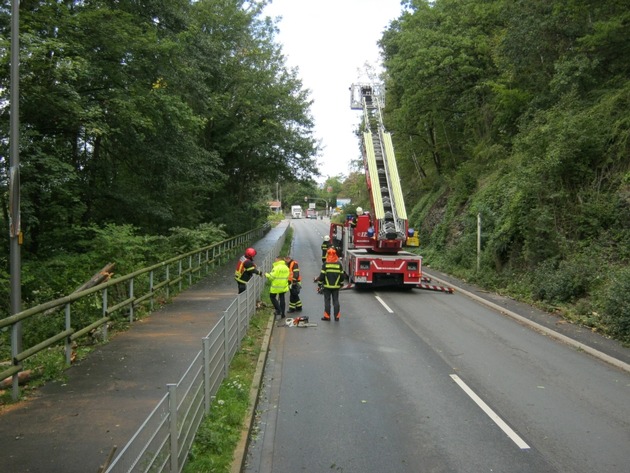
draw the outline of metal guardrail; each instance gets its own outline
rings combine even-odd
[[[202,273],[207,274],[211,268],[224,264],[247,243],[258,239],[270,229],[269,224],[218,243],[186,253],[157,264],[111,280],[93,287],[25,310],[0,320],[0,330],[6,327],[11,327],[12,366],[0,372],[0,380],[13,376],[13,398],[17,399],[19,395],[18,375],[23,368],[22,361],[49,347],[64,341],[65,363],[70,366],[73,344],[78,339],[100,328],[103,341],[107,339],[108,322],[127,310],[129,322],[133,323],[136,309],[146,304],[152,312],[155,299],[159,294],[169,300],[171,295],[181,291],[186,280],[187,286],[193,285],[193,277],[202,277]],[[64,307],[64,328],[57,333],[26,349],[22,349],[22,340],[13,329],[17,324],[53,309]],[[97,294],[101,293],[100,302],[95,304],[93,299]]]
[[[224,312],[221,318],[207,336],[201,338],[202,348],[177,384],[167,384],[168,391],[124,448],[107,468],[106,473],[164,472],[177,473],[182,471],[199,426],[204,416],[210,412],[212,398],[215,396],[223,380],[228,376],[230,362],[240,348],[240,344],[248,329],[250,320],[256,309],[256,302],[265,287],[264,278],[252,278],[248,283],[248,289],[237,297]],[[286,231],[267,255],[259,268],[264,271],[269,271],[275,258],[279,253],[286,237]]]

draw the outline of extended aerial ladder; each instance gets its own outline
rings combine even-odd
[[[375,85],[363,84],[352,84],[351,108],[362,110],[364,115],[363,128],[363,154],[369,193],[373,214],[373,224],[375,236],[373,250],[379,252],[396,252],[402,248],[406,240],[408,227],[406,210],[402,192],[390,133],[384,129],[382,114],[382,95],[378,93]]]

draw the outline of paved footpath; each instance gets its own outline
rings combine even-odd
[[[0,413],[0,473],[97,473],[115,445],[121,451],[167,391],[167,383],[177,383],[202,347],[201,339],[210,331],[236,296],[237,290],[233,277],[234,265],[230,263],[175,297],[173,302],[133,325],[128,331],[117,335],[108,343],[100,346],[85,359],[69,368],[64,381],[51,383],[39,389],[23,402],[4,408]],[[289,223],[285,220],[254,245],[258,253],[256,261],[261,262],[277,241]]]

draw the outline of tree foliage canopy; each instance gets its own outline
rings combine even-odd
[[[266,1],[214,0],[131,1],[91,0],[31,0],[20,3],[20,109],[21,213],[26,255],[35,255],[73,245],[81,228],[107,224],[132,225],[145,233],[162,234],[174,227],[194,227],[207,221],[226,225],[232,233],[252,228],[267,213],[260,189],[279,180],[303,180],[317,172],[314,156],[318,150],[314,139],[309,96],[294,70],[288,69],[275,38],[275,22],[261,14]],[[3,186],[7,184],[8,174],[10,1],[0,7],[1,44],[0,81],[0,148]],[[8,204],[3,196],[5,226]]]

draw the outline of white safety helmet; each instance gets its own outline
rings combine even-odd
[[[324,241],[330,241],[330,237],[329,235],[325,235],[324,237]]]
[[[357,207],[356,210],[357,215],[362,215],[363,213],[363,209],[361,207]]]

